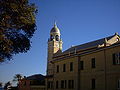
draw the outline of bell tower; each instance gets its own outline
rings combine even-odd
[[[53,65],[54,66],[52,62],[53,58],[53,55],[59,53],[63,52],[62,51],[62,43],[63,43],[60,37],[60,31],[57,26],[56,23],[57,22],[55,22],[53,27],[50,32],[50,36],[48,40],[48,51],[47,64],[47,75],[52,75],[53,73],[53,67],[54,69]]]

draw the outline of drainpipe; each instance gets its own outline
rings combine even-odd
[[[77,79],[77,90],[80,90],[80,57],[79,55],[77,61],[78,59],[78,66]]]
[[[54,80],[55,69],[55,65],[53,61],[51,61],[51,63],[53,66],[53,86],[51,87],[53,87],[52,90],[54,90],[55,87],[54,86],[55,85]]]
[[[104,57],[105,69],[105,90],[107,90],[107,84],[106,71],[106,52],[104,48]]]

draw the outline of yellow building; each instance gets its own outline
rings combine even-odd
[[[46,86],[46,90],[120,90],[120,37],[117,32],[114,35],[107,37],[94,41],[83,44],[82,45],[74,46],[62,52],[62,41],[60,37],[60,31],[58,28],[56,24],[53,27],[50,32],[50,37],[48,41],[48,58],[47,67]]]

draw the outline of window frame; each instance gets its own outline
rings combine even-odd
[[[70,62],[70,71],[73,71],[73,62]]]
[[[120,52],[116,52],[118,53],[113,53],[112,56],[113,65],[120,65]]]
[[[91,80],[91,89],[96,89],[96,79],[94,78],[92,79]]]
[[[61,80],[61,89],[63,89],[67,88],[67,80]]]
[[[80,61],[80,70],[84,70],[84,61]]]
[[[56,68],[56,73],[59,73],[59,65],[57,65]]]
[[[91,60],[91,68],[96,68],[96,60],[97,59],[93,58]]]
[[[53,87],[53,81],[48,81],[47,83],[47,87],[48,89],[52,89]]]
[[[66,72],[66,64],[63,64],[63,72]]]
[[[68,80],[68,88],[70,89],[74,89],[74,80]]]
[[[60,88],[59,87],[59,81],[56,81],[56,89]]]

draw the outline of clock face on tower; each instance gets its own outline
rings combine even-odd
[[[55,44],[55,47],[59,47],[59,44]]]

